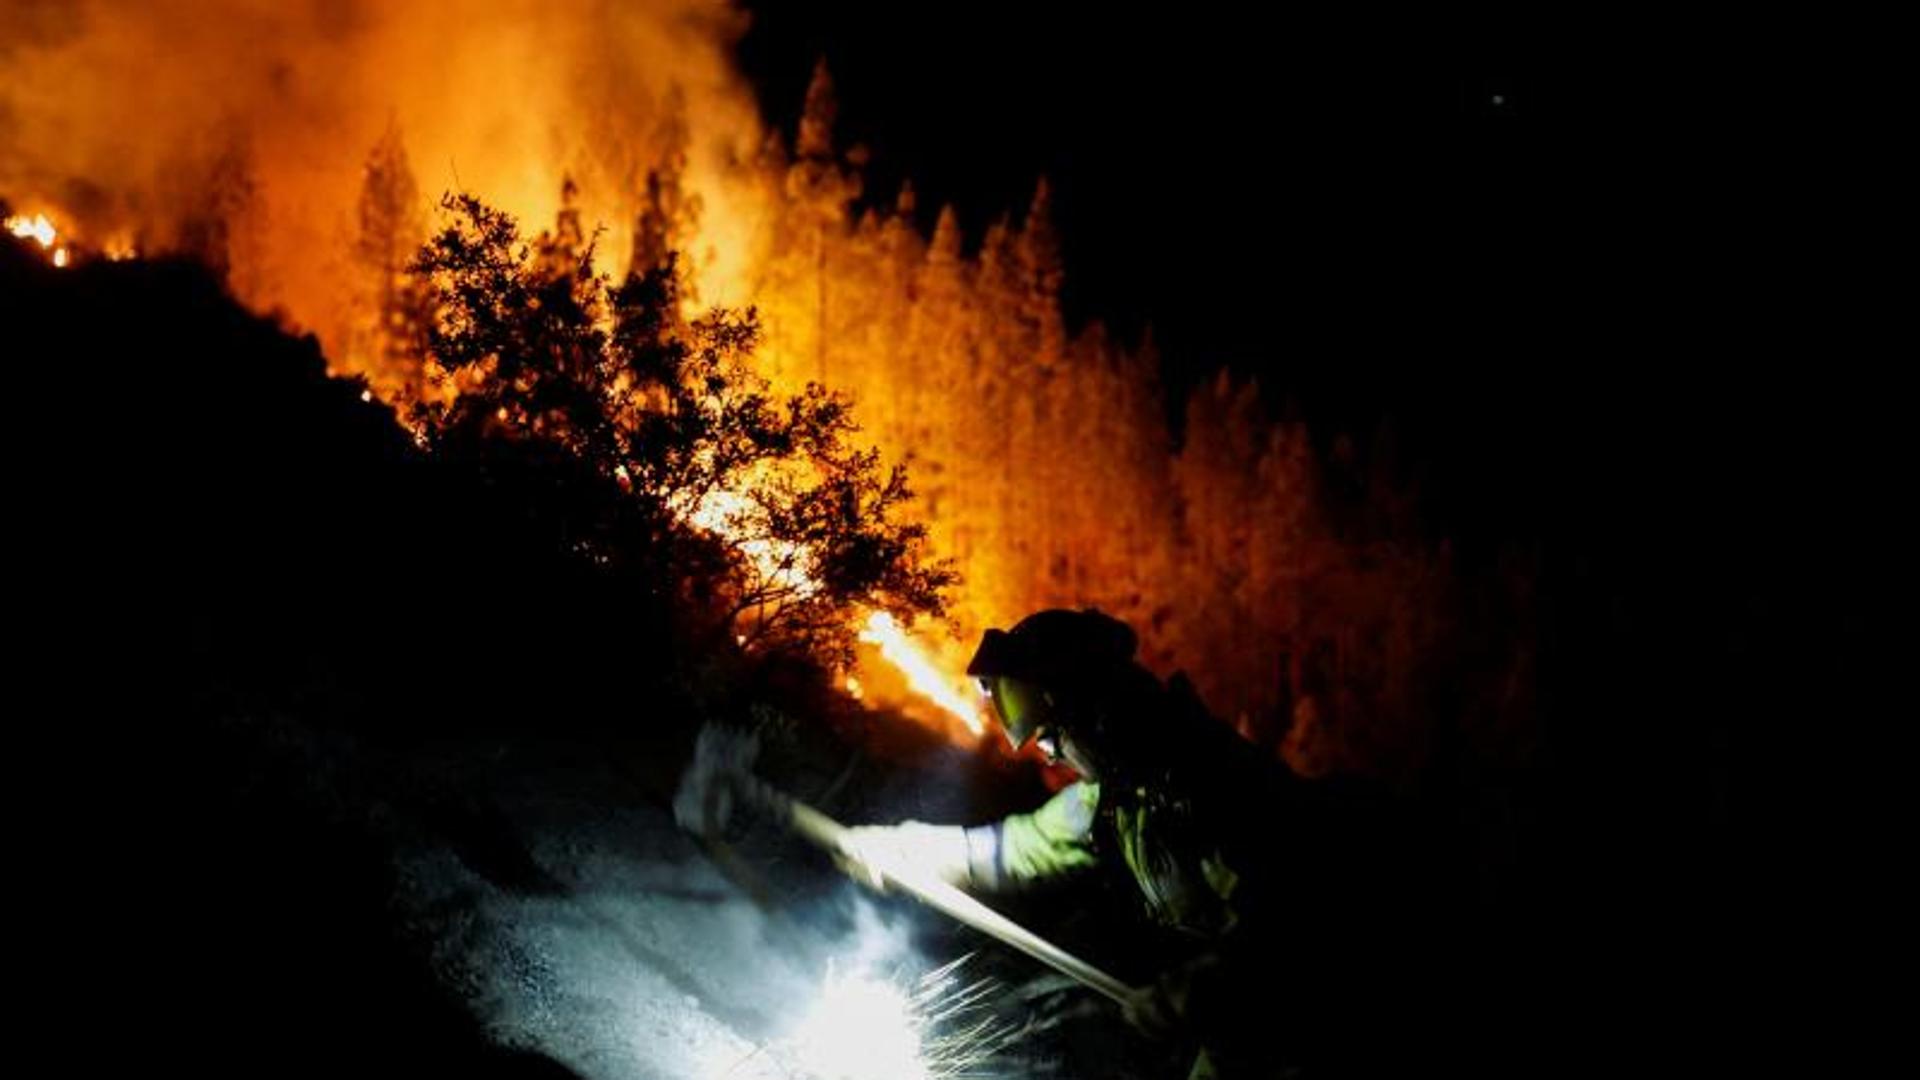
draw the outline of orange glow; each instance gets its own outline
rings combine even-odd
[[[401,269],[434,228],[440,194],[465,190],[512,214],[529,236],[553,227],[565,187],[600,272],[626,273],[639,223],[650,212],[689,274],[688,315],[713,305],[755,306],[765,335],[752,360],[777,395],[817,382],[853,400],[863,446],[911,464],[928,554],[949,559],[963,581],[948,604],[955,634],[914,640],[884,615],[860,616],[862,694],[877,705],[914,704],[886,667],[977,734],[986,717],[958,674],[977,635],[1044,607],[1097,606],[1142,630],[1141,660],[1155,670],[1187,669],[1217,712],[1255,716],[1282,706],[1273,643],[1292,642],[1298,666],[1306,643],[1345,630],[1339,605],[1308,602],[1310,588],[1341,565],[1316,508],[1317,465],[1303,428],[1268,425],[1250,384],[1203,384],[1187,403],[1181,441],[1171,438],[1155,355],[1092,326],[1071,331],[1059,307],[1063,270],[1046,187],[982,232],[872,182],[835,142],[830,93],[809,94],[798,131],[768,132],[734,55],[747,21],[725,0],[417,0],[404,4],[290,5],[270,0],[221,0],[238,17],[190,21],[149,0],[92,0],[73,28],[25,34],[0,66],[0,97],[12,106],[0,161],[11,207],[33,209],[4,226],[52,260],[61,246],[70,264],[153,255],[183,255],[219,268],[238,301],[319,339],[331,371],[360,377],[424,445],[407,406],[459,392],[391,333]],[[748,570],[813,591],[808,556],[727,521],[745,508],[743,494],[720,494],[680,511],[700,526],[738,537]],[[1379,600],[1377,622],[1415,610]],[[393,154],[373,155],[390,131]]]
[[[684,519],[696,528],[730,539],[765,584],[790,591],[793,596],[804,597],[818,590],[818,583],[805,572],[809,554],[797,545],[749,535],[755,508],[751,500],[735,491],[710,491]],[[978,712],[888,612],[872,612],[865,621],[858,640],[878,647],[880,657],[899,670],[913,691],[961,721],[976,738],[985,731]],[[856,700],[865,700],[865,689],[856,675],[848,675],[843,685],[847,693]],[[736,642],[745,645],[744,634]]]
[[[789,589],[795,598],[804,598],[818,591],[819,585],[803,570],[809,559],[805,551],[793,544],[750,535],[749,526],[756,508],[750,499],[734,491],[709,491],[692,510],[684,515],[688,523],[704,531],[728,538],[747,559],[763,584],[782,589]]]
[[[985,729],[977,707],[932,662],[891,615],[885,612],[873,612],[859,636],[861,641],[878,646],[882,656],[901,671],[915,691],[961,721],[975,737],[982,735]]]
[[[661,210],[690,278],[688,315],[712,305],[758,306],[766,336],[755,360],[778,394],[815,379],[855,400],[865,442],[898,461],[909,453],[962,478],[966,461],[992,460],[969,443],[978,424],[963,408],[927,407],[961,368],[996,369],[998,363],[973,359],[983,328],[1047,324],[987,309],[984,298],[1016,296],[1007,283],[950,265],[944,239],[918,236],[909,214],[878,215],[874,234],[856,230],[851,207],[862,185],[831,146],[832,116],[809,105],[808,136],[769,137],[749,85],[733,67],[734,43],[746,24],[703,0],[548,0],[537,20],[511,0],[372,5],[349,28],[267,0],[234,0],[234,8],[263,16],[193,30],[139,0],[101,0],[83,32],[19,50],[0,74],[0,92],[59,84],[60,95],[21,94],[20,135],[0,150],[0,173],[48,178],[38,188],[0,193],[37,210],[67,183],[110,195],[61,228],[88,241],[70,259],[131,257],[136,236],[142,252],[206,257],[223,267],[237,300],[318,336],[332,371],[358,377],[399,415],[442,384],[381,346],[394,272],[437,225],[434,208],[442,192],[465,189],[514,215],[529,233],[552,227],[569,179],[580,226],[594,236],[594,268],[617,277],[625,272],[653,173],[674,194]],[[925,519],[932,555],[955,554],[957,528],[977,537],[955,563],[968,585],[952,602],[958,632],[967,635],[1039,603],[1009,557],[1008,511],[976,497],[993,486],[968,482],[908,508]],[[749,534],[739,541],[750,572],[815,593],[806,555]],[[954,642],[900,640],[894,653],[951,673],[964,658]],[[241,88],[284,77],[285,70],[334,72],[336,77],[292,86],[297,101],[249,97]],[[741,509],[741,495],[720,493],[685,512],[699,527],[716,529]],[[975,730],[980,720],[949,679],[923,673],[941,706]],[[155,41],[167,46],[142,78],[168,93],[132,92],[124,59],[152,55]],[[896,705],[904,687],[868,677],[866,699]],[[56,241],[52,221],[21,220],[50,246]],[[398,153],[383,159],[374,153],[391,130]],[[369,208],[387,228],[366,234]],[[209,83],[205,70],[231,71],[236,77]],[[230,139],[203,138],[214,119]]]
[[[130,239],[118,237],[98,249],[86,244],[76,247],[73,242],[73,230],[62,230],[44,211],[30,215],[7,216],[0,224],[12,237],[31,242],[44,252],[50,264],[58,268],[66,268],[86,257],[97,255],[112,261],[123,261],[137,257],[138,253]]]

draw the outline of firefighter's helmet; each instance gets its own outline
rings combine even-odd
[[[1093,609],[1081,610],[1051,609],[1029,615],[1010,630],[988,629],[966,671],[991,695],[995,709],[1014,748],[1022,746],[1040,730],[1060,723],[1068,714],[1058,706],[1063,696],[1098,687],[1123,672],[1132,662],[1138,638],[1126,624]]]

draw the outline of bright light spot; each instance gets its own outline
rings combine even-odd
[[[16,216],[7,218],[4,223],[8,232],[16,238],[33,241],[44,251],[50,252],[50,259],[54,267],[65,268],[71,263],[71,253],[65,245],[56,246],[59,239],[58,231],[43,212],[32,217]]]
[[[926,1022],[903,989],[886,980],[866,975],[841,973],[830,969],[824,984],[791,1038],[793,1062],[819,1080],[925,1080],[931,1075],[921,1055],[921,1031]]]
[[[962,721],[973,735],[980,736],[985,732],[977,706],[958,690],[913,643],[890,613],[876,611],[868,618],[865,628],[859,633],[859,640],[878,646],[884,658],[901,670],[914,690]]]
[[[715,490],[706,493],[685,517],[690,524],[702,530],[728,539],[754,568],[763,587],[771,591],[785,591],[794,600],[806,599],[819,591],[820,585],[806,573],[807,551],[799,544],[751,534],[765,514],[750,498],[735,491]]]
[[[11,234],[17,238],[34,240],[43,249],[51,248],[57,238],[57,232],[45,214],[37,214],[33,217],[18,216],[7,219],[6,225]]]
[[[858,678],[849,674],[845,679],[844,686],[847,693],[856,700],[862,699],[864,693],[863,688]]]
[[[963,984],[957,974],[969,957],[962,957],[914,979],[882,978],[856,962],[849,971],[830,966],[819,992],[809,1001],[806,1013],[784,1036],[731,1063],[721,1075],[736,1076],[757,1062],[779,1070],[777,1076],[799,1080],[951,1080],[994,1074],[980,1071],[1016,1039],[1019,1030],[993,1018],[990,1003],[999,987],[992,979]]]
[[[360,395],[360,400],[366,403],[370,403],[373,396],[370,389],[363,389]]]
[[[795,990],[793,1011],[784,1017],[771,1037],[751,1042],[728,1031],[725,1038],[688,1046],[691,1055],[682,1074],[705,1080],[963,1080],[1001,1075],[992,1065],[1023,1033],[1024,1027],[999,1019],[994,1005],[1004,988],[992,978],[969,979],[963,975],[970,953],[913,977],[922,961],[901,936],[902,929],[881,924],[871,909],[863,905],[856,912],[856,934],[817,980]]]
[[[804,599],[819,591],[819,584],[803,568],[809,560],[807,551],[794,543],[750,535],[750,528],[760,513],[754,501],[737,492],[722,490],[709,492],[690,510],[683,512],[686,520],[696,528],[729,539],[753,567],[766,587],[790,591],[790,599]],[[878,611],[869,616],[859,640],[879,646],[883,658],[901,670],[913,690],[960,719],[976,738],[984,731],[977,709],[959,694],[888,613]],[[847,691],[858,699],[864,690],[850,677]],[[744,635],[736,641],[745,645]]]
[[[805,600],[818,593],[822,585],[806,570],[813,557],[804,546],[763,535],[766,512],[751,497],[734,490],[715,490],[704,493],[696,503],[676,505],[674,509],[689,525],[728,540],[756,572],[759,586],[771,594],[779,594],[778,604]],[[876,612],[868,617],[858,639],[878,646],[883,658],[901,671],[912,690],[958,718],[976,738],[985,732],[979,709],[944,676],[888,613]],[[858,699],[865,693],[856,680],[849,679],[848,692]],[[746,645],[746,635],[736,636],[736,644]]]

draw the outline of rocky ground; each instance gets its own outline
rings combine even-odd
[[[979,1007],[925,1032],[927,1039],[987,1025],[981,1042],[1007,1044],[958,1076],[1154,1076],[1167,1054],[1135,1040],[1111,1009],[1042,975],[1031,963],[898,897],[875,897],[840,876],[824,856],[763,823],[738,828],[721,847],[706,846],[675,827],[662,786],[673,765],[626,748],[559,739],[456,738],[398,748],[284,716],[225,717],[192,750],[205,774],[167,770],[185,783],[146,808],[139,847],[160,894],[125,879],[112,954],[131,957],[145,1005],[138,1056],[198,1061],[203,1075],[476,1072],[488,1075],[771,1080],[892,1076],[884,1022],[843,1001],[851,1031],[818,1015],[832,981],[859,976],[901,986],[965,956],[944,1000],[982,979],[992,987]],[[822,794],[821,777],[800,770],[785,778]]]

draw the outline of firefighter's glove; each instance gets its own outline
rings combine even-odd
[[[968,879],[968,851],[964,828],[957,826],[940,826],[911,821],[892,826],[850,827],[834,860],[855,880],[884,893],[887,879],[918,881],[934,880],[964,887]]]

